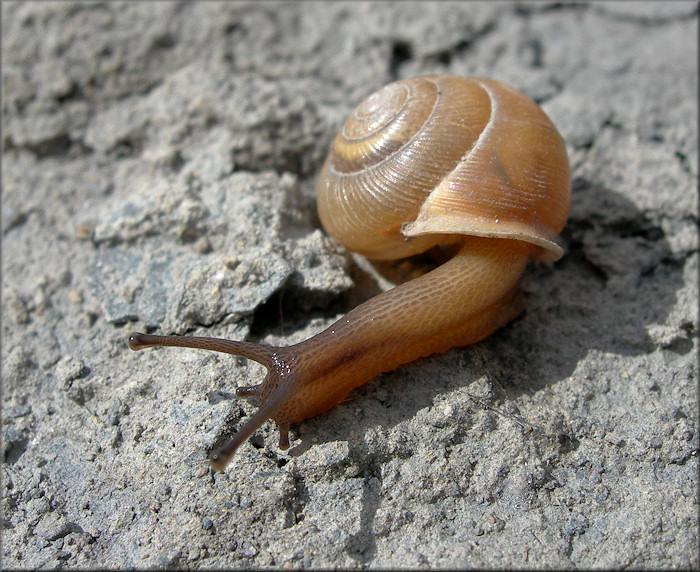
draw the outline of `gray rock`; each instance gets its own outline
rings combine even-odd
[[[1,554],[6,568],[261,568],[698,568],[698,421],[698,145],[697,4],[689,2],[539,3],[70,3],[4,2],[2,9],[3,150],[2,163],[2,414],[5,526]],[[571,217],[560,239],[567,255],[554,265],[531,264],[521,281],[527,309],[518,320],[477,345],[429,357],[377,377],[326,413],[297,425],[288,452],[278,450],[276,426],[268,422],[239,450],[224,474],[210,474],[206,457],[255,411],[255,404],[235,399],[235,388],[260,383],[264,368],[231,356],[170,348],[131,353],[125,343],[132,329],[292,344],[318,333],[354,303],[392,286],[390,277],[412,269],[376,266],[347,253],[319,228],[313,188],[330,143],[350,110],[367,94],[393,79],[434,72],[489,76],[509,82],[540,102],[567,141],[574,182]]]

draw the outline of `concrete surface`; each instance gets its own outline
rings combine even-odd
[[[2,2],[2,305],[3,567],[299,567],[698,568],[698,147],[697,2],[555,3],[86,3]],[[321,330],[360,300],[386,287],[367,264],[349,255],[321,232],[314,208],[314,182],[330,142],[348,112],[367,94],[394,79],[430,72],[488,76],[511,83],[541,103],[567,140],[573,172],[573,207],[561,240],[567,255],[554,265],[531,264],[523,279],[527,310],[521,318],[480,344],[416,362],[375,379],[328,413],[297,425],[289,452],[277,449],[277,429],[268,422],[238,453],[224,474],[208,473],[207,455],[256,409],[232,397],[236,387],[261,379],[261,367],[228,356],[174,349],[129,352],[125,338],[134,329],[293,343]]]

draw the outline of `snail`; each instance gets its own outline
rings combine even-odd
[[[408,257],[447,244],[456,254],[433,270],[362,303],[319,334],[289,347],[273,347],[255,343],[209,338],[132,334],[128,344],[133,351],[153,346],[173,346],[206,349],[242,356],[266,366],[267,374],[260,385],[237,388],[237,396],[258,398],[260,407],[229,442],[211,456],[212,469],[222,471],[238,447],[270,418],[279,426],[281,450],[289,447],[288,431],[290,424],[318,415],[344,400],[350,391],[386,371],[425,356],[481,341],[517,316],[524,306],[517,284],[530,258],[553,262],[564,254],[555,241],[565,224],[570,208],[570,170],[564,141],[548,117],[535,102],[508,85],[492,79],[429,75],[393,82],[367,97],[353,112],[336,137],[317,181],[317,209],[324,229],[348,249],[378,260]]]

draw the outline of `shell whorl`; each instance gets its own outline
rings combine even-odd
[[[524,240],[541,247],[534,255],[550,260],[561,257],[561,250],[554,242],[568,216],[570,193],[568,158],[563,140],[540,107],[519,92],[495,80],[432,75],[397,81],[370,95],[355,109],[337,136],[319,178],[317,188],[319,215],[326,230],[349,249],[376,259],[406,257],[441,243],[457,242],[459,235],[491,236]]]

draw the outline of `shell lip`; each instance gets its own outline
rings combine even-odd
[[[553,262],[560,259],[564,253],[563,249],[543,232],[539,232],[527,224],[502,224],[503,228],[494,228],[499,222],[486,221],[482,223],[472,222],[466,227],[458,221],[451,224],[445,220],[417,221],[402,224],[401,233],[409,239],[430,234],[457,234],[483,237],[508,239],[524,241],[539,247],[531,256],[535,259],[547,262]]]

